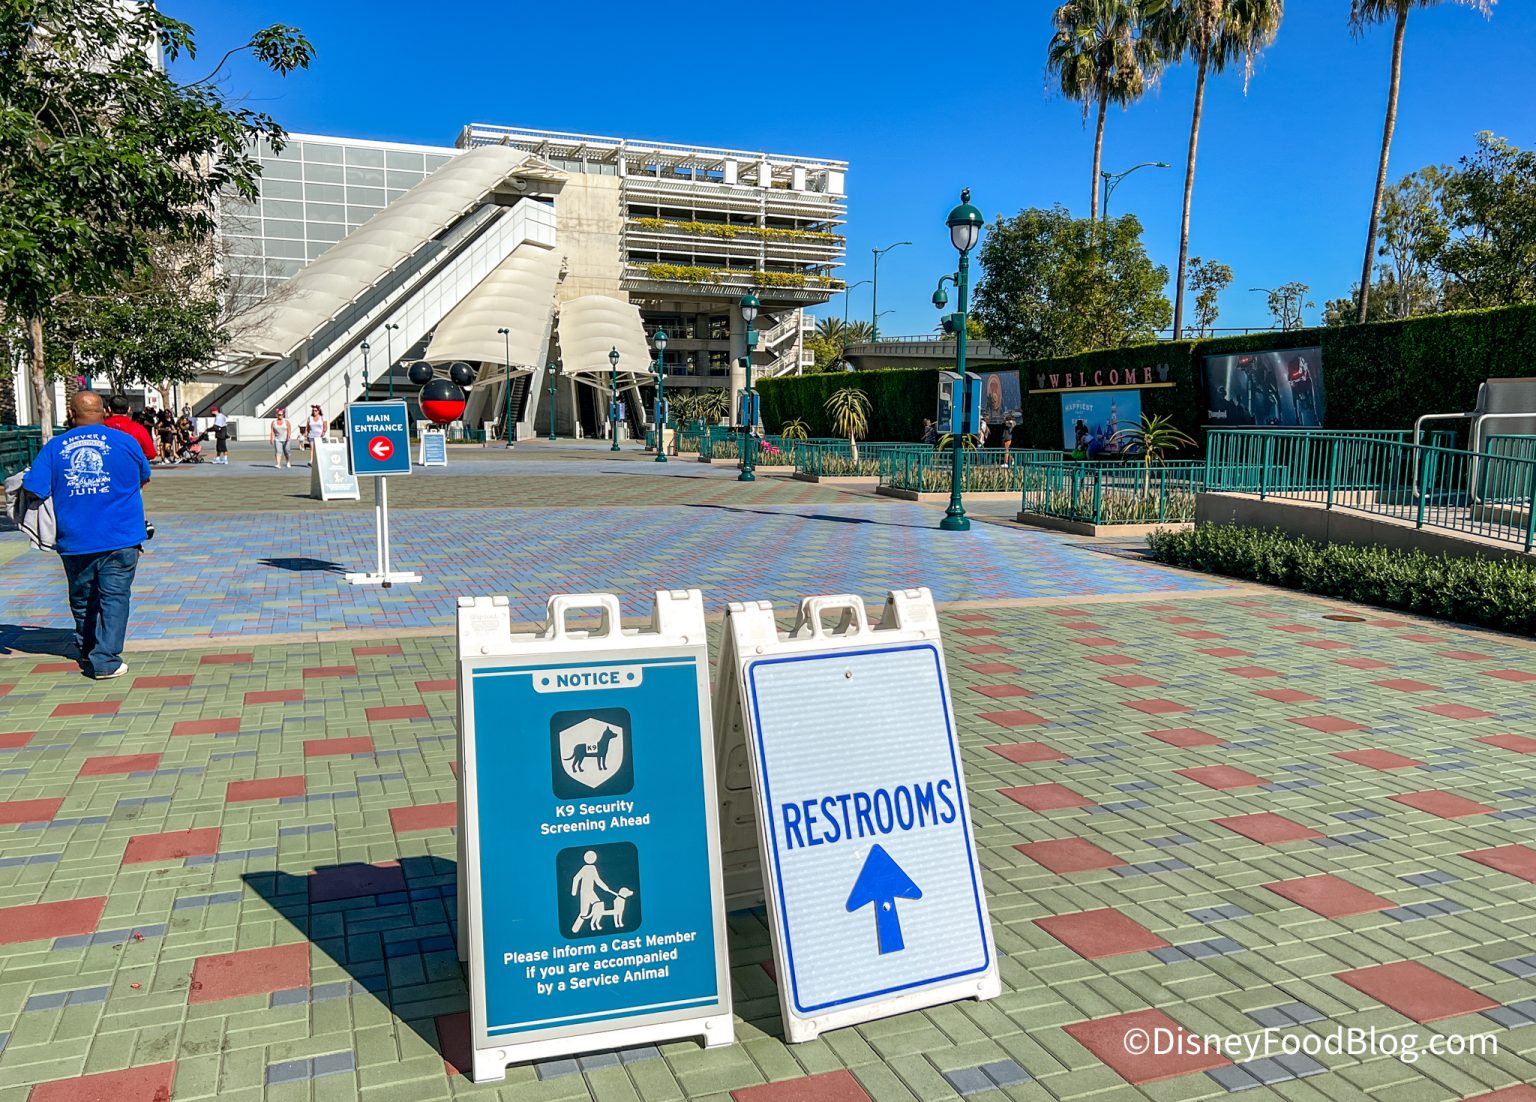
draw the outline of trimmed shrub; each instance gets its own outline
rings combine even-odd
[[[810,437],[837,437],[824,405],[831,393],[846,386],[861,389],[870,397],[871,409],[868,439],[876,441],[920,441],[924,418],[934,416],[937,396],[938,369],[906,369],[847,373],[840,372],[764,379],[756,384],[762,396],[762,420],[767,431],[774,434],[787,422],[798,418],[807,424]]]
[[[1536,564],[1508,559],[1450,556],[1340,543],[1319,543],[1266,529],[1205,523],[1185,531],[1159,530],[1147,539],[1153,558],[1171,565],[1231,576],[1337,598],[1536,637]]]

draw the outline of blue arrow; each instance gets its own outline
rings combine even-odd
[[[871,903],[875,909],[878,950],[881,955],[902,951],[904,943],[899,916],[895,903],[896,898],[921,899],[923,892],[880,844],[872,847],[856,880],[846,904],[847,911],[854,912]]]

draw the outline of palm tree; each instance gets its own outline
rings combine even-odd
[[[1064,97],[1082,103],[1085,124],[1091,107],[1098,108],[1092,164],[1091,191],[1091,222],[1098,219],[1101,163],[1106,111],[1111,102],[1125,107],[1142,97],[1158,71],[1160,61],[1151,41],[1140,34],[1145,18],[1162,8],[1165,0],[1067,0],[1053,14],[1054,33],[1048,48],[1047,74],[1055,74]]]
[[[872,407],[868,396],[861,388],[845,387],[832,392],[823,406],[830,415],[834,431],[849,438],[852,457],[856,464],[858,460],[857,439],[868,434],[868,420]]]
[[[1368,224],[1368,234],[1357,311],[1357,323],[1364,323],[1367,318],[1371,282],[1376,251],[1378,229],[1387,177],[1390,148],[1395,128],[1400,82],[1402,55],[1408,15],[1411,8],[1437,6],[1443,0],[1352,0],[1349,21],[1352,32],[1359,37],[1369,25],[1394,19],[1395,25],[1390,71],[1389,91],[1376,184]],[[1454,0],[1489,17],[1497,0]]]
[[[1257,54],[1275,39],[1283,14],[1284,0],[1170,0],[1149,19],[1147,31],[1166,61],[1194,60],[1198,69],[1187,157],[1173,327],[1174,340],[1180,338],[1186,284],[1192,192],[1206,80],[1209,74],[1223,72],[1228,65],[1240,59],[1244,62],[1245,88]]]
[[[817,319],[816,328],[816,335],[823,340],[835,345],[840,349],[847,343],[845,322],[840,319],[828,316]]]
[[[854,321],[842,326],[841,338],[845,348],[849,345],[871,342],[874,338],[874,331],[871,323],[863,321]]]

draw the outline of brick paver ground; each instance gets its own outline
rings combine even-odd
[[[1190,590],[1192,579],[999,527],[990,536],[1053,552],[1039,574],[1102,561],[1111,567],[1039,602],[947,611],[942,621],[1005,994],[828,1033],[807,1045],[782,1043],[766,923],[758,910],[731,916],[730,944],[739,1044],[707,1053],[690,1041],[511,1069],[504,1085],[473,1086],[463,1076],[466,992],[454,949],[453,674],[451,641],[441,636],[272,644],[253,629],[204,649],[136,650],[128,678],[93,684],[55,657],[15,652],[0,658],[0,1102],[60,1099],[447,1099],[846,1102],[862,1099],[1179,1100],[1226,1097],[1388,1102],[1531,1101],[1536,1064],[1536,732],[1536,648],[1529,642],[1251,589]],[[1371,1027],[1415,1038],[1489,1033],[1498,1053],[1418,1057],[1189,1051],[1168,1057],[1127,1051],[1127,1030],[1241,1034],[1259,1043],[1267,1027],[1293,1038]],[[1168,592],[1097,604],[1082,601],[1130,568],[1167,580]],[[879,562],[860,560],[863,585],[879,588]]]

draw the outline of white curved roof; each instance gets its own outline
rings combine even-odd
[[[620,354],[618,369],[621,374],[641,374],[651,370],[653,358],[648,346],[638,307],[622,300],[602,295],[590,295],[571,299],[560,304],[559,341],[564,374],[598,373],[607,374],[612,370],[608,357],[611,350],[616,347]]]
[[[433,363],[463,361],[534,368],[544,354],[555,305],[555,288],[562,256],[553,248],[526,241],[470,291],[436,328],[424,359]],[[510,328],[509,340],[497,331],[501,328]]]
[[[486,199],[489,194],[517,175],[563,179],[531,155],[504,147],[486,146],[457,155],[302,269],[282,287],[269,308],[256,311],[249,327],[235,335],[231,345],[242,352],[276,358],[292,355],[303,342],[433,238]],[[526,165],[534,171],[519,173]]]

